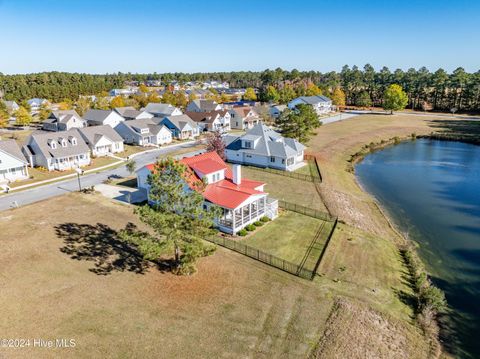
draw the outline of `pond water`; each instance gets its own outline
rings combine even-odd
[[[452,310],[449,318],[456,331],[458,356],[468,358],[480,358],[480,146],[465,143],[419,139],[387,148],[369,155],[356,166],[357,179],[368,192],[375,196],[403,232],[408,232],[410,238],[420,244],[419,252],[436,285],[443,289]]]

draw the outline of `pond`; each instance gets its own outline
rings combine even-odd
[[[456,142],[419,139],[387,148],[369,155],[356,166],[356,175],[361,185],[378,200],[403,232],[408,232],[410,238],[420,244],[419,252],[436,285],[443,289],[452,310],[449,318],[455,329],[457,338],[458,356],[468,358],[480,358],[480,285],[480,146]]]

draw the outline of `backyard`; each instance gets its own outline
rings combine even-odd
[[[299,265],[303,264],[304,268],[311,271],[315,269],[316,264],[322,251],[332,227],[332,223],[290,211],[281,211],[279,217],[273,221],[267,223],[263,226],[258,228],[244,239],[241,240],[242,243],[263,251],[288,261]],[[317,232],[320,232],[319,238],[316,237]]]

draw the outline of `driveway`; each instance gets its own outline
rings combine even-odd
[[[12,193],[0,196],[0,211],[37,202],[43,200],[62,195],[71,192],[80,190],[77,178],[67,180],[44,185],[30,189]],[[105,181],[109,176],[124,177],[131,176],[125,166],[120,167],[86,175],[80,177],[82,188],[98,185]],[[197,143],[181,144],[167,148],[157,150],[139,154],[135,157],[136,167],[138,169],[150,163],[155,162],[158,156],[167,154],[182,148],[194,147]],[[195,155],[203,151],[195,151],[189,153],[183,154],[182,157]]]
[[[345,112],[336,115],[320,119],[320,120],[322,123],[324,125],[340,121],[348,119],[359,115],[361,113],[351,112]]]

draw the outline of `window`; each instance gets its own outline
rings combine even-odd
[[[270,157],[270,162],[274,163],[275,161],[275,157],[271,156],[273,157]]]
[[[56,149],[57,147],[57,146],[56,142],[51,141],[53,142],[50,143],[50,147],[53,149]]]
[[[71,141],[72,145],[75,146],[77,145],[77,141],[76,138],[72,138]]]
[[[282,159],[282,164],[285,164],[285,159]]]
[[[252,146],[252,145],[251,141],[244,141],[245,148],[251,148]]]

